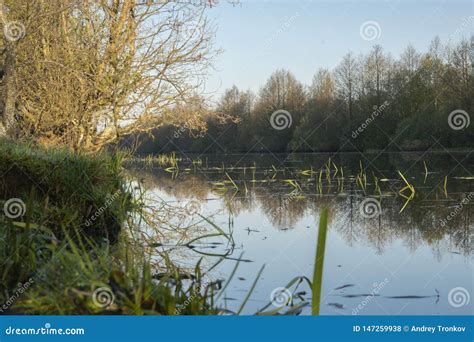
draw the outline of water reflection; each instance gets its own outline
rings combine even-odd
[[[295,276],[311,274],[315,249],[316,224],[322,207],[329,208],[329,244],[323,290],[326,305],[321,314],[351,314],[360,303],[360,294],[371,293],[373,283],[390,282],[380,290],[392,292],[382,294],[365,306],[363,314],[452,314],[463,314],[464,310],[453,311],[446,301],[446,294],[451,287],[462,285],[472,289],[472,267],[473,197],[472,158],[465,154],[410,154],[364,155],[348,154],[329,157],[328,155],[250,156],[235,155],[224,158],[220,156],[183,157],[177,169],[170,169],[164,166],[135,163],[130,168],[133,175],[144,183],[146,187],[162,201],[184,207],[192,200],[199,202],[203,215],[211,216],[216,223],[233,231],[236,251],[246,253],[246,257],[254,262],[242,267],[242,279],[229,288],[226,298],[241,299],[246,290],[244,283],[258,272],[258,267],[265,263],[270,264],[249,304],[248,313],[255,312],[267,302],[269,294],[277,285],[283,285]],[[410,201],[399,193],[408,183],[414,188],[414,196]],[[363,211],[366,199],[373,199],[378,206],[375,213]],[[418,307],[407,305],[414,300],[427,300],[437,295],[439,299]],[[455,267],[444,266],[449,255],[462,257],[461,267],[457,259]],[[359,279],[353,288],[342,283],[344,279],[353,277],[354,268]],[[424,273],[442,267],[443,278],[430,281],[433,275]],[[221,275],[225,278],[233,266],[220,268]],[[285,262],[270,266],[283,255]],[[180,254],[181,258],[194,261],[189,254]],[[219,250],[219,246],[202,246],[202,251],[211,248]],[[233,305],[230,300],[223,303],[229,307]],[[378,259],[381,266],[369,258]],[[409,293],[399,293],[405,288]],[[441,291],[444,301],[439,301]]]

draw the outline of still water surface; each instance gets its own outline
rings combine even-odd
[[[203,256],[203,268],[209,268],[219,260],[219,254],[227,257],[209,272],[209,278],[225,282],[237,265],[235,259],[242,259],[224,294],[219,300],[221,306],[234,312],[238,311],[262,266],[265,267],[242,313],[253,314],[274,299],[290,294],[294,303],[311,302],[311,291],[305,283],[288,287],[289,292],[274,290],[286,285],[297,276],[313,277],[319,217],[322,207],[329,208],[329,223],[325,252],[321,300],[321,315],[473,315],[472,299],[467,303],[473,293],[473,247],[474,179],[472,174],[474,159],[470,153],[453,153],[315,154],[188,155],[179,157],[177,166],[137,163],[131,168],[133,175],[143,183],[151,198],[149,206],[181,208],[185,216],[171,218],[175,228],[179,226],[182,234],[164,233],[156,237],[162,251],[167,250],[182,267],[191,267]],[[198,215],[206,217],[231,236],[232,240],[213,237],[197,240],[189,246],[180,246],[194,237],[212,232],[212,226]],[[300,313],[311,314],[310,306],[305,306]]]

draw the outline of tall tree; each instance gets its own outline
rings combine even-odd
[[[336,68],[334,73],[338,91],[340,96],[346,104],[347,111],[348,115],[349,129],[350,133],[353,129],[354,107],[355,96],[356,92],[356,84],[358,77],[357,75],[358,71],[358,66],[357,62],[352,53],[349,53],[344,56],[342,60]]]
[[[379,45],[375,45],[367,58],[366,65],[366,72],[368,76],[369,91],[375,95],[376,103],[377,107],[381,105],[384,99],[384,93],[388,88],[389,79],[391,66],[390,63],[390,59],[384,55],[382,47]]]
[[[326,69],[319,69],[314,76],[308,92],[308,98],[306,103],[303,117],[300,123],[295,129],[293,138],[290,145],[292,150],[307,151],[329,151],[338,149],[340,142],[340,133],[344,126],[344,121],[340,116],[345,114],[337,110],[335,83],[332,74]]]
[[[280,151],[286,149],[287,145],[291,139],[294,129],[298,124],[301,118],[304,108],[306,100],[306,94],[303,85],[287,70],[280,69],[273,73],[261,89],[258,96],[253,113],[254,131],[257,138],[260,138],[263,144],[262,148]]]

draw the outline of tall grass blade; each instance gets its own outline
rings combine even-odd
[[[326,240],[328,221],[328,208],[323,208],[321,212],[318,232],[317,249],[316,253],[315,266],[313,275],[312,290],[312,315],[319,315],[320,311],[320,305],[322,285],[322,281],[324,260]]]
[[[238,260],[232,272],[227,280],[225,284],[218,294],[216,298],[216,301],[220,298],[222,294],[224,294],[226,289],[232,280],[238,268],[240,261],[244,253],[242,252],[239,257],[239,262]]]
[[[253,292],[260,277],[265,267],[265,265],[264,264],[258,273],[247,295],[241,305],[237,313],[239,315],[243,310],[250,297]]]

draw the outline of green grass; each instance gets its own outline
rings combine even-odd
[[[56,253],[41,270],[41,274],[36,277],[35,282],[13,307],[12,313],[47,314],[77,314],[86,315],[97,314],[120,315],[177,315],[216,314],[217,310],[212,308],[213,286],[204,283],[199,271],[194,274],[192,280],[184,279],[181,271],[168,261],[166,273],[158,279],[152,271],[149,260],[140,250],[134,250],[130,242],[123,238],[113,246],[105,244],[98,245],[86,239],[76,240],[68,239],[66,248]],[[113,300],[101,302],[100,297],[108,293]]]
[[[315,264],[313,276],[312,287],[312,315],[320,315],[321,294],[323,275],[323,270],[325,251],[326,239],[328,223],[328,208],[323,208],[320,215],[320,219],[318,232],[317,247],[315,260]]]
[[[0,314],[77,315],[213,315],[221,313],[240,314],[253,293],[263,272],[262,266],[239,309],[234,313],[221,308],[216,304],[230,283],[242,257],[237,258],[236,268],[222,288],[219,282],[213,283],[200,266],[201,260],[192,268],[183,269],[175,265],[165,252],[158,252],[161,259],[159,270],[155,268],[150,255],[137,236],[148,214],[143,207],[143,195],[127,177],[122,167],[123,155],[98,154],[94,156],[74,153],[60,149],[47,149],[32,145],[0,140],[0,209],[12,199],[21,200],[24,205],[23,215],[11,216],[0,210]],[[269,302],[257,315],[298,314],[309,303],[296,298],[287,307],[275,308]],[[225,232],[205,217],[200,221],[212,230],[188,241],[187,246],[200,239],[220,237],[227,240],[231,247],[234,243],[232,234]],[[306,284],[311,288],[311,282],[306,277],[296,277],[286,285],[295,293],[300,285]],[[210,271],[228,256],[201,252],[205,256],[220,258]],[[159,233],[159,226],[153,228]],[[318,243],[318,256],[321,250]]]
[[[7,314],[177,314],[216,314],[217,310],[213,308],[214,284],[205,284],[198,264],[190,276],[183,277],[184,271],[176,268],[165,254],[166,269],[158,279],[152,270],[149,258],[129,233],[137,217],[141,215],[140,198],[134,192],[124,175],[121,167],[123,156],[102,154],[91,156],[71,153],[65,150],[42,148],[28,144],[20,144],[0,139],[0,172],[2,176],[0,184],[0,202],[2,209],[7,201],[14,198],[24,202],[24,215],[7,216],[3,210],[0,215],[0,313]],[[106,289],[113,298],[111,305],[96,304],[101,295],[100,289]]]
[[[55,235],[62,235],[62,230],[71,227],[81,228],[85,233],[99,237],[106,237],[112,240],[117,237],[124,215],[129,209],[131,202],[126,183],[123,181],[121,165],[123,156],[119,155],[109,156],[105,154],[100,154],[93,157],[81,154],[74,154],[62,149],[45,149],[26,144],[19,144],[3,140],[0,143],[0,198],[5,201],[12,198],[19,198],[26,204],[26,217],[36,224],[48,227]],[[104,212],[93,220],[87,219],[102,208]],[[109,205],[104,206],[111,197],[115,198]],[[4,202],[0,202],[3,208]]]

